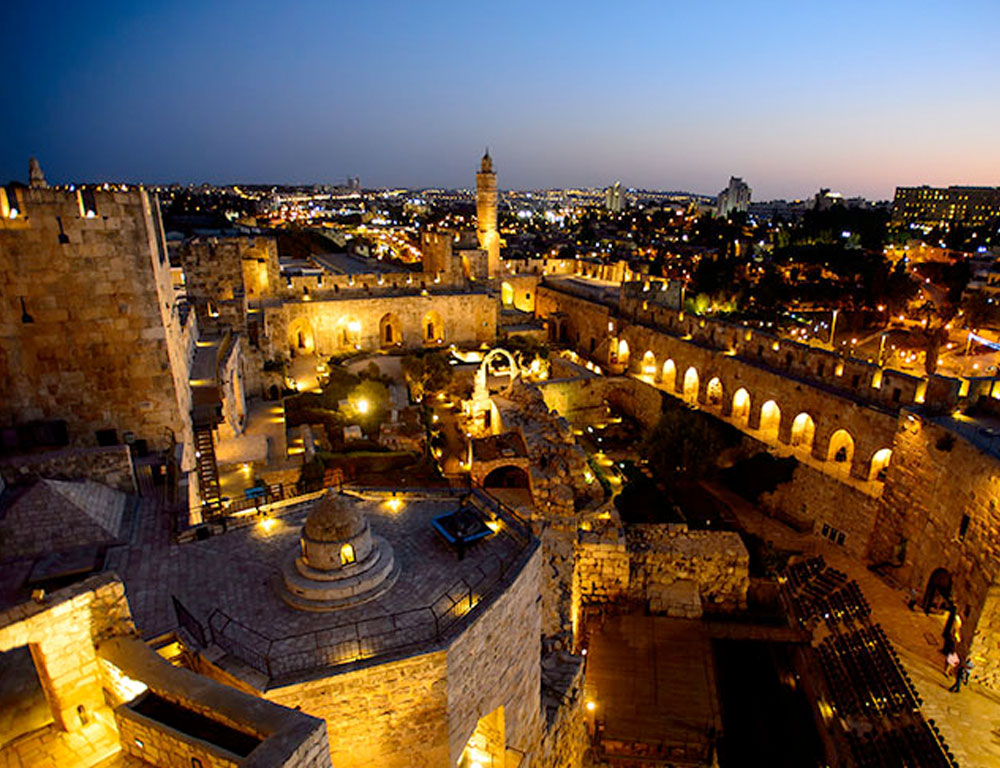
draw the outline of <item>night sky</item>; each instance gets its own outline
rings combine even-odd
[[[887,199],[896,184],[1000,184],[1000,1],[980,2],[691,2],[376,2],[51,2],[10,0],[0,11],[1,76],[0,180],[26,179],[28,155],[37,154],[51,182],[113,180],[150,182],[336,183],[357,174],[365,186],[471,186],[484,145],[494,154],[501,188],[603,186],[619,178],[626,186],[716,193],[732,174],[747,178],[756,199],[806,197],[822,186],[848,194]]]

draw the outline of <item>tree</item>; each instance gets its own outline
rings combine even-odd
[[[704,415],[684,407],[673,407],[661,415],[657,424],[648,434],[642,444],[642,453],[648,457],[649,463],[657,478],[666,482],[673,482],[682,477],[686,479],[697,479],[706,475],[714,468],[716,458],[729,442],[722,426],[712,421]]]
[[[426,395],[444,390],[450,384],[453,374],[448,353],[438,351],[424,352],[419,352],[404,357],[401,363],[402,370],[410,386],[412,396],[418,402],[422,401]]]

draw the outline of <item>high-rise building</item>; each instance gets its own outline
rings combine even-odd
[[[716,215],[721,218],[729,217],[734,212],[746,212],[749,208],[752,190],[740,177],[731,177],[727,188],[718,193],[716,204]]]
[[[620,213],[623,209],[623,198],[621,182],[616,180],[615,184],[609,187],[605,191],[605,207],[609,212],[616,213]]]
[[[897,187],[892,208],[892,220],[897,223],[930,226],[959,223],[969,226],[984,226],[1000,221],[1000,187],[951,186],[947,188],[934,188],[927,186],[914,187]]]

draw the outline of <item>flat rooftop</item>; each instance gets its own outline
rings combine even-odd
[[[131,547],[125,567],[119,567],[136,622],[147,638],[177,627],[172,595],[203,625],[206,634],[241,664],[264,675],[254,682],[265,686],[268,679],[298,677],[375,655],[382,656],[400,644],[394,636],[391,649],[387,634],[402,628],[408,654],[435,646],[440,638],[435,634],[436,616],[442,628],[468,611],[470,594],[473,604],[490,599],[513,573],[518,573],[538,542],[519,536],[506,521],[499,530],[466,550],[463,560],[432,526],[432,518],[458,509],[461,495],[438,494],[407,500],[395,511],[386,500],[371,499],[360,501],[374,534],[390,542],[400,573],[397,583],[386,593],[370,602],[325,613],[292,609],[282,600],[279,571],[284,561],[300,553],[300,531],[315,502],[310,501],[281,510],[266,526],[259,521],[204,540],[181,544],[166,543]],[[366,651],[351,655],[320,648],[325,643],[336,644],[338,636],[349,636]]]
[[[364,257],[346,253],[326,253],[311,255],[312,259],[333,273],[351,275],[390,273],[405,271],[397,264],[385,263],[377,259]]]
[[[611,616],[589,637],[585,689],[586,699],[595,703],[594,717],[603,724],[603,740],[631,744],[697,745],[707,749],[711,734],[721,733],[721,714],[718,703],[710,640],[705,624],[701,621],[635,614]]]
[[[557,275],[544,277],[544,284],[557,290],[587,299],[605,304],[618,305],[620,291],[620,283],[575,275]]]

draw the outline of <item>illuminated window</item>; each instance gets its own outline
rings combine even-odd
[[[352,544],[346,543],[341,547],[340,556],[341,564],[344,565],[355,563],[356,559],[355,549]]]

